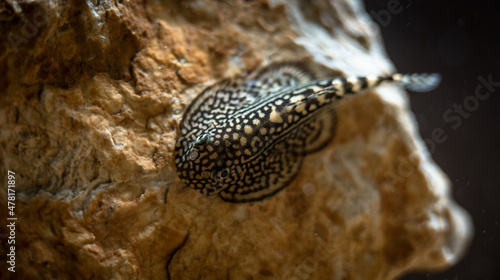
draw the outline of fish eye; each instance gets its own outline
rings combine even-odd
[[[227,178],[229,176],[229,172],[230,172],[229,168],[224,168],[224,169],[217,171],[216,170],[213,174],[213,178],[216,180],[221,180]]]
[[[221,171],[220,172],[220,176],[221,178],[225,178],[229,175],[229,171],[227,167],[226,169],[225,169]]]
[[[196,146],[200,146],[205,144],[207,143],[209,138],[208,134],[205,134],[198,136],[195,141],[194,145]]]

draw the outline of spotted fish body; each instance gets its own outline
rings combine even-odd
[[[413,86],[412,90],[425,91],[438,84],[438,77],[431,75],[412,76],[397,74],[391,76],[377,77],[336,78],[315,80],[306,72],[290,64],[275,64],[246,79],[227,80],[206,89],[192,102],[185,112],[180,125],[181,135],[176,144],[176,162],[178,175],[185,184],[209,196],[219,194],[223,200],[233,202],[244,202],[260,200],[274,194],[289,184],[299,171],[305,155],[320,150],[331,141],[335,133],[336,121],[335,104],[346,97],[360,93],[386,82],[393,82]]]

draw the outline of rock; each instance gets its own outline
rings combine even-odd
[[[302,61],[321,77],[343,74],[378,74],[394,70],[383,50],[377,30],[357,1],[244,1],[226,2],[202,0],[178,2],[106,1],[93,2],[7,1],[0,11],[2,34],[9,34],[0,49],[1,87],[4,91],[0,96],[0,132],[2,181],[7,182],[7,170],[15,171],[15,274],[2,267],[2,276],[19,279],[51,278],[56,279],[220,279],[227,278],[288,279],[390,279],[414,269],[442,269],[456,262],[471,239],[472,225],[469,215],[454,203],[449,193],[450,182],[432,160],[417,132],[415,119],[409,110],[408,99],[402,89],[386,86],[338,105],[339,124],[336,139],[324,150],[306,158],[305,165],[294,182],[273,197],[254,203],[232,204],[215,197],[206,197],[181,185],[177,176],[173,155],[182,111],[200,90],[219,79],[246,74],[274,61]],[[0,218],[6,222],[6,186],[1,193],[2,209]],[[4,240],[0,248],[4,257],[11,249]]]

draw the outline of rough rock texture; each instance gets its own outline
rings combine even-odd
[[[415,121],[408,109],[406,94],[400,89],[386,87],[343,103],[338,107],[339,125],[336,139],[323,151],[308,157],[297,179],[277,195],[259,202],[240,204],[227,203],[216,197],[206,197],[181,185],[175,171],[173,156],[179,121],[184,108],[201,88],[219,79],[249,72],[273,61],[301,60],[321,77],[342,74],[377,74],[394,70],[384,53],[377,31],[357,1],[200,1],[12,1],[6,0],[0,7],[0,30],[4,37],[0,46],[0,109],[1,203],[0,220],[6,221],[6,170],[16,171],[16,274],[7,271],[5,259],[9,232],[2,227],[1,276],[19,279],[307,279],[391,279],[409,270],[443,268],[454,263],[464,250],[472,232],[471,222],[467,214],[450,200],[448,180],[432,161],[416,132]]]

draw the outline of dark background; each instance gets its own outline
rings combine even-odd
[[[498,114],[500,110],[500,85],[496,87],[489,97],[474,104],[473,97],[477,86],[481,84],[477,77],[482,76],[487,80],[490,73],[494,82],[500,82],[500,1],[419,1],[399,0],[398,10],[385,0],[365,0],[366,10],[379,25],[388,55],[400,72],[437,72],[442,74],[443,80],[439,88],[428,94],[410,93],[411,107],[417,118],[422,139],[432,139],[432,130],[442,129],[446,138],[443,143],[434,143],[435,147],[428,146],[435,161],[449,177],[453,184],[452,194],[458,203],[472,215],[475,231],[472,243],[465,257],[455,266],[445,271],[434,273],[412,273],[401,278],[402,280],[435,279],[461,280],[466,279],[500,279],[500,118]],[[463,116],[453,111],[455,106],[466,105]],[[455,117],[453,121],[443,116],[448,110],[453,110],[448,117]],[[389,12],[390,7],[394,13],[389,18],[383,10]],[[481,93],[486,94],[487,90],[483,87]]]

